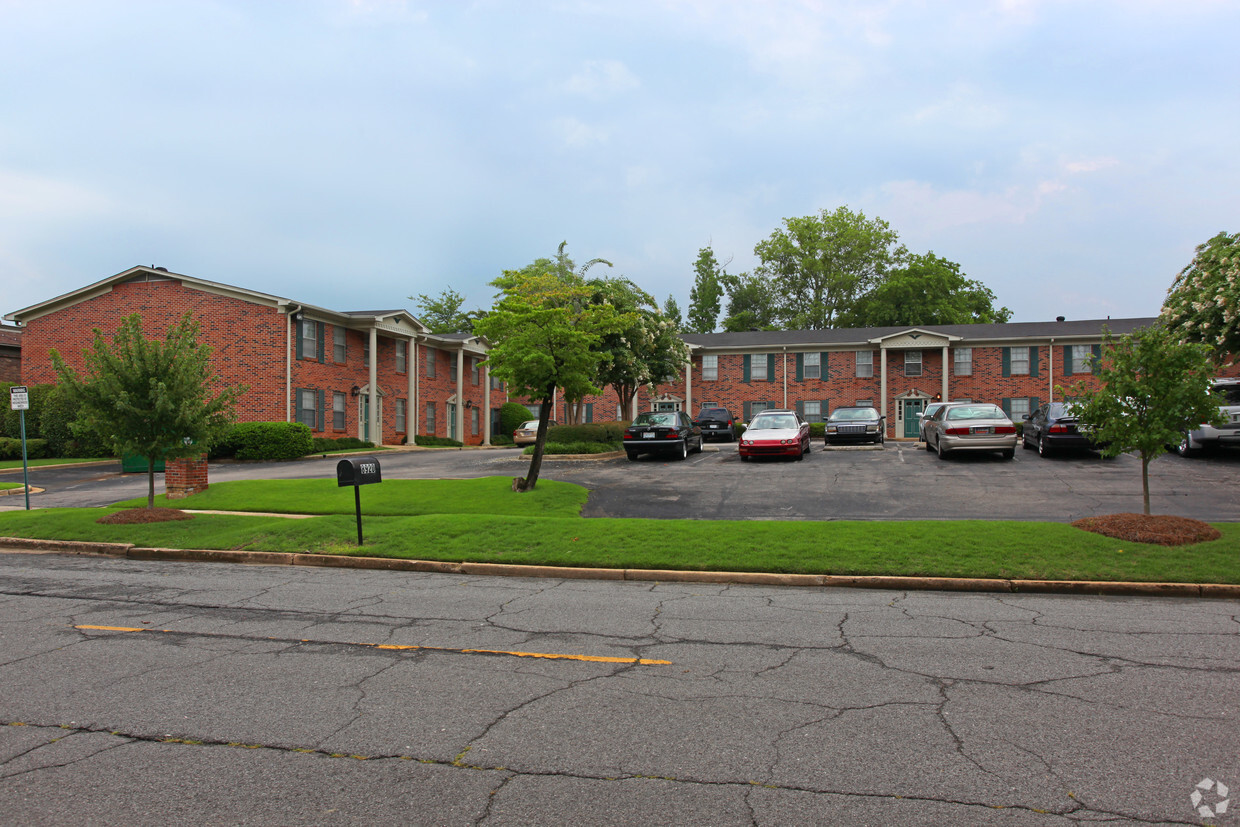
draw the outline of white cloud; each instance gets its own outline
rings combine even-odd
[[[912,120],[918,123],[936,122],[949,124],[955,128],[990,129],[1002,125],[1005,120],[1004,108],[999,104],[989,99],[975,83],[955,83],[941,99],[922,107],[913,113]]]
[[[1088,173],[1094,172],[1118,165],[1119,161],[1112,157],[1103,157],[1094,159],[1070,162],[1065,163],[1064,167],[1067,172],[1075,174]]]
[[[16,222],[21,222],[25,219],[46,217],[65,218],[79,216],[102,216],[117,207],[111,199],[102,194],[73,183],[32,174],[0,169],[0,220]]]
[[[886,202],[878,213],[890,218],[896,227],[916,226],[923,232],[933,232],[966,225],[985,224],[1022,224],[1041,208],[1045,199],[1067,189],[1066,185],[1052,178],[1030,185],[1014,185],[999,192],[959,189],[941,191],[930,183],[919,181],[894,181],[883,184],[880,188]]]
[[[623,62],[612,60],[593,60],[585,62],[581,70],[571,76],[564,86],[565,90],[571,93],[594,97],[601,97],[605,95],[626,92],[641,87],[640,81]]]
[[[577,148],[608,143],[609,134],[607,130],[589,125],[572,116],[556,119],[554,126],[562,141],[567,146]]]

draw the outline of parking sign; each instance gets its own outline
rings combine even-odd
[[[11,404],[11,410],[22,411],[29,409],[29,401],[28,390],[26,386],[14,386],[10,388]]]

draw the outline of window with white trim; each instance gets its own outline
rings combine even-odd
[[[370,340],[368,335],[363,336],[363,365],[369,367],[371,363],[371,357]]]
[[[426,375],[428,379],[433,379],[436,375],[436,361],[437,349],[429,346],[425,348],[426,354]]]
[[[1071,373],[1078,374],[1087,374],[1092,373],[1093,351],[1091,345],[1072,345],[1072,358]]]
[[[806,401],[802,403],[803,417],[807,422],[815,423],[823,421],[822,414],[822,407],[820,401]]]
[[[426,404],[426,434],[434,435],[436,430],[435,411],[436,405],[432,402]]]
[[[955,348],[953,352],[954,363],[953,366],[953,371],[956,376],[972,376],[972,347],[965,348]]]
[[[346,362],[346,332],[345,328],[338,326],[333,326],[333,360],[335,363],[342,364]]]
[[[333,392],[333,405],[332,414],[333,420],[332,424],[333,430],[340,431],[344,431],[346,427],[346,413],[347,395],[342,392]]]
[[[406,432],[406,406],[407,400],[403,398],[397,398],[395,401],[395,432],[402,433]]]
[[[768,377],[767,369],[768,363],[766,355],[760,354],[755,354],[751,358],[750,380],[756,382],[763,381],[767,381]]]
[[[470,359],[471,381],[473,385],[480,385],[480,376],[479,359],[471,357]]]
[[[702,358],[702,381],[718,381],[718,356],[713,354],[704,354]]]
[[[861,378],[872,378],[874,374],[873,369],[873,351],[856,351],[856,377]]]
[[[395,351],[396,371],[399,373],[406,373],[407,369],[407,343],[402,340],[395,341]]]
[[[680,410],[680,403],[672,401],[656,401],[652,403],[652,412],[674,412]]]
[[[317,412],[317,394],[315,390],[307,389],[298,389],[297,421],[308,426],[312,430],[317,430],[316,416]]]
[[[1030,413],[1030,399],[1027,397],[1016,397],[1009,400],[1009,415],[1013,422],[1018,422],[1022,421],[1023,417]]]
[[[317,347],[318,335],[318,322],[304,319],[301,323],[300,335],[302,348],[302,357],[306,359],[318,359]]]
[[[471,434],[477,436],[480,432],[480,409],[477,407],[471,407]]]
[[[859,399],[855,401],[854,405],[858,407],[873,407],[873,399]]]
[[[1010,375],[1029,375],[1030,371],[1030,349],[1026,345],[1025,347],[1010,347]]]
[[[821,379],[821,352],[807,352],[803,354],[803,379]]]
[[[751,419],[763,410],[772,409],[774,407],[772,403],[765,401],[755,401],[750,404],[750,411]]]
[[[907,377],[916,377],[922,375],[922,351],[918,350],[906,350],[904,353],[904,375]]]

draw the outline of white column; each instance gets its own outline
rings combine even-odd
[[[484,405],[481,415],[483,419],[483,445],[491,445],[491,421],[490,417],[491,405],[491,384],[488,364],[484,362],[482,366],[482,378],[484,389]]]
[[[693,418],[692,378],[691,380],[692,370],[692,360],[691,358],[685,362],[685,384],[686,412]]]
[[[464,420],[465,400],[463,392],[463,376],[465,357],[463,346],[457,355],[456,388],[456,432],[458,440],[465,444],[465,435]]]
[[[383,445],[383,436],[380,428],[378,412],[377,364],[378,359],[377,344],[377,328],[372,326],[369,331],[369,346],[370,360],[368,376],[369,388],[369,401],[368,422],[370,439],[376,446]]]
[[[414,446],[417,420],[416,407],[417,371],[416,348],[416,340],[411,336],[406,344],[407,352],[406,369],[407,373],[406,420],[406,443]]]
[[[948,377],[949,365],[948,361],[949,357],[949,347],[945,344],[942,349],[942,364],[941,401],[945,402],[949,400],[949,394],[948,396],[949,386]]]
[[[892,422],[888,405],[887,358],[887,350],[884,344],[880,344],[880,377],[881,411],[886,418],[885,427],[890,427]]]

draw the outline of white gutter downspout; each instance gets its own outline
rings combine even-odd
[[[293,337],[294,315],[302,311],[301,305],[288,305],[286,311],[286,422],[292,423],[292,386]]]
[[[1049,377],[1048,398],[1048,402],[1053,402],[1054,388],[1054,371],[1053,367],[1054,355],[1054,339],[1052,336],[1048,350],[1048,373]]]
[[[369,345],[370,361],[368,374],[369,390],[368,431],[370,439],[374,445],[380,446],[384,443],[380,429],[378,411],[377,364],[378,358],[376,321],[371,324],[369,332]]]
[[[787,392],[788,388],[787,369],[787,350],[785,345],[783,348],[782,370],[783,376],[783,401],[782,406],[784,410],[788,409],[788,397]]]

